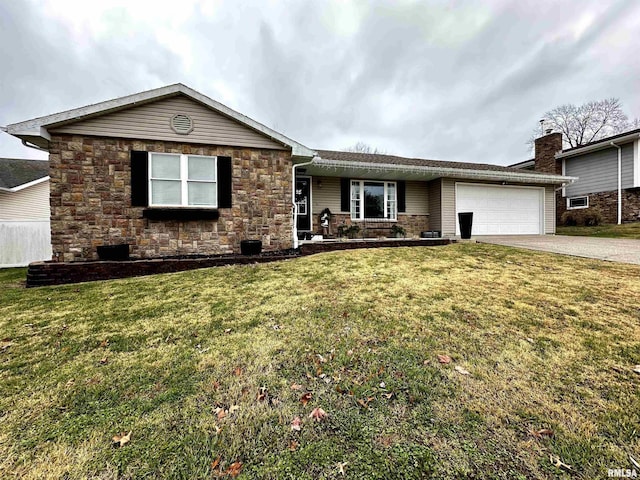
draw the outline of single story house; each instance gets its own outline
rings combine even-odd
[[[29,145],[48,150],[50,167],[51,237],[54,255],[65,261],[96,259],[97,246],[123,243],[130,244],[132,254],[141,258],[176,254],[237,252],[242,239],[261,239],[266,251],[296,247],[300,233],[320,231],[318,214],[325,209],[331,210],[333,232],[339,224],[382,222],[402,226],[410,237],[418,237],[423,230],[440,231],[444,237],[458,234],[457,212],[474,211],[474,234],[542,234],[555,232],[554,190],[573,181],[570,177],[554,173],[532,172],[502,166],[351,153],[311,149],[181,84],[177,84],[10,125],[6,131]]]
[[[0,268],[24,266],[34,261],[51,259],[51,243],[49,219],[50,215],[49,202],[49,169],[47,161],[0,158]]]
[[[563,150],[562,133],[549,133],[535,140],[535,158],[527,161],[512,165],[512,167],[546,173],[565,175],[575,177],[575,181],[556,193],[556,209],[557,223],[561,224],[562,214],[566,211],[582,209],[597,209],[601,214],[605,223],[620,223],[640,220],[640,153],[639,148],[640,128],[612,136],[580,146]]]

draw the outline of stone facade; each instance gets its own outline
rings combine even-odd
[[[394,223],[405,229],[407,238],[419,238],[421,232],[429,230],[429,217],[425,215],[410,215],[399,213],[397,222]],[[334,214],[331,219],[330,226],[330,236],[337,236],[339,226],[344,224],[348,225],[355,224],[361,226],[362,222],[352,221],[349,214]],[[390,237],[392,233],[388,230],[382,230],[378,231],[372,230],[367,230],[366,237]],[[316,233],[322,233],[320,227],[318,227],[319,231]],[[362,230],[359,234],[360,238],[362,235]]]
[[[600,212],[604,223],[613,224],[617,223],[617,213],[618,191],[611,191],[588,194],[589,200],[589,208],[580,211],[588,212],[596,208]],[[640,221],[640,189],[622,189],[622,222],[629,222]],[[567,198],[558,194],[556,198],[557,204],[557,221],[558,225],[562,225],[561,218],[562,214],[567,210]]]
[[[290,151],[177,143],[169,142],[63,135],[52,135],[50,146],[51,224],[54,259],[66,261],[91,260],[97,258],[96,247],[102,245],[130,243],[132,256],[143,258],[187,254],[214,254],[238,252],[240,241],[244,239],[262,239],[264,250],[277,250],[291,247],[292,218],[290,201],[292,188]],[[215,221],[160,221],[143,218],[144,207],[131,207],[131,183],[130,150],[165,153],[228,156],[232,158],[232,208],[220,210],[220,218]]]

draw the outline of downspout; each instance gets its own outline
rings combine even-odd
[[[292,165],[292,199],[293,223],[292,227],[293,237],[293,248],[296,249],[298,248],[297,221],[297,217],[298,213],[295,198],[296,168],[312,164],[317,157],[313,157],[311,161],[303,163],[297,164]]]
[[[610,142],[610,144],[618,149],[618,197],[617,220],[617,224],[622,224],[622,198],[621,175],[621,147],[617,145],[613,142]]]

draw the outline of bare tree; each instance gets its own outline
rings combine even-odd
[[[387,151],[376,147],[372,147],[372,146],[361,141],[358,142],[351,146],[344,149],[344,151],[356,153],[379,154],[387,154]]]
[[[531,148],[535,139],[549,129],[563,134],[563,141],[566,148],[580,146],[633,128],[640,123],[637,118],[631,123],[622,109],[619,99],[615,98],[611,98],[598,101],[592,101],[579,106],[568,104],[562,105],[546,112],[541,123],[542,132],[537,128],[527,143]]]

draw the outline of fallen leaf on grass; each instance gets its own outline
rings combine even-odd
[[[243,374],[243,369],[240,367],[236,367],[233,372],[234,375],[239,377],[240,376]]]
[[[103,340],[100,344],[101,349],[102,348],[106,348],[109,344],[109,340],[107,339]]]
[[[212,471],[213,470],[215,470],[218,466],[220,463],[221,457],[217,457],[211,464]]]
[[[266,399],[267,391],[266,387],[260,387],[259,391],[257,395],[257,401],[259,401],[260,402],[265,400]]]
[[[299,445],[297,441],[291,440],[289,443],[289,450],[291,451],[295,451]]]
[[[390,393],[386,393],[382,395],[388,399],[390,399],[394,396],[394,392],[388,392]]]
[[[468,375],[471,373],[462,367],[460,366],[455,366],[455,370],[459,373],[463,375]]]
[[[302,385],[293,383],[291,386],[291,390],[298,391],[302,389],[303,387]]]
[[[572,466],[569,465],[563,462],[558,456],[551,454],[550,455],[550,462],[557,468],[563,469],[572,472],[573,470]]]
[[[313,395],[312,394],[311,392],[308,392],[301,396],[300,401],[303,405],[304,406],[311,400]]]
[[[223,333],[228,334],[232,332],[232,329],[230,328],[228,328],[223,331],[225,332]]]
[[[342,463],[338,463],[338,473],[342,475],[343,477],[345,474],[345,467],[347,466],[348,462],[344,462]]]
[[[535,430],[531,429],[529,430],[529,434],[537,438],[552,437],[554,434],[553,430],[544,428],[546,429]]]
[[[437,356],[439,363],[443,364],[447,364],[451,363],[451,357],[447,355],[437,355]]]
[[[218,420],[220,420],[226,417],[227,416],[227,412],[224,408],[218,407],[214,410]]]
[[[124,446],[125,444],[129,443],[131,436],[132,431],[129,431],[129,433],[125,435],[123,432],[122,434],[113,436],[113,443],[115,444],[119,444],[120,447]]]
[[[302,422],[299,416],[297,416],[292,420],[291,425],[291,430],[294,431],[300,431]]]
[[[316,407],[311,413],[308,417],[314,419],[319,422],[326,418],[327,417],[327,413],[321,408],[320,407]]]
[[[233,462],[230,466],[225,472],[226,475],[229,475],[234,478],[238,476],[241,472],[243,464],[242,465],[242,462],[235,461],[237,462]]]
[[[108,359],[109,358],[105,357],[101,359],[100,359],[99,363],[102,365],[106,365],[108,363]]]

